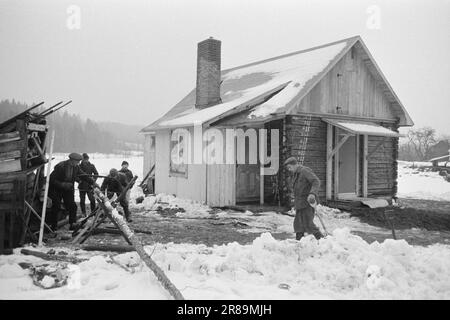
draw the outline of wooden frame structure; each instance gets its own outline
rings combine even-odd
[[[38,213],[40,204],[39,194],[44,184],[44,166],[47,162],[46,151],[46,143],[48,128],[46,116],[67,105],[72,101],[70,101],[61,106],[62,101],[39,113],[31,112],[41,106],[44,101],[5,121],[0,124],[0,254],[10,252],[13,248],[23,245],[26,239],[37,240],[35,236],[30,229],[30,223],[32,216],[40,220]]]

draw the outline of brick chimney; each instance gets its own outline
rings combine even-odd
[[[195,107],[201,109],[217,104],[221,103],[220,92],[221,70],[221,42],[210,37],[210,38],[198,43],[197,64],[196,100]]]

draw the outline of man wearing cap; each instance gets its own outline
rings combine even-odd
[[[49,196],[52,201],[52,206],[51,213],[49,217],[49,221],[53,230],[57,230],[58,215],[61,208],[61,202],[63,202],[66,209],[69,213],[70,230],[75,229],[77,206],[74,199],[74,182],[85,181],[91,185],[95,183],[91,177],[81,170],[79,164],[82,159],[81,155],[77,153],[71,153],[68,160],[62,161],[56,165],[53,171],[50,175],[49,188]]]
[[[121,165],[121,170],[120,168],[119,172],[124,174],[125,175],[127,180],[127,185],[133,178],[133,174],[131,170],[129,170],[129,164],[127,161],[123,161]],[[131,189],[133,186],[131,186],[127,192],[126,197],[126,198],[129,203],[130,199]]]
[[[103,192],[107,191],[107,196],[110,200],[115,194],[119,197],[123,190],[128,184],[127,179],[124,173],[118,171],[114,168],[112,168],[109,174],[103,181],[101,187],[101,191]],[[125,196],[119,202],[123,209],[125,214],[125,217],[128,222],[132,222],[128,206],[128,202]]]
[[[318,193],[320,185],[320,181],[319,179],[310,168],[299,164],[295,157],[291,157],[286,160],[284,164],[292,175],[294,199],[296,213],[293,225],[297,240],[300,240],[303,236],[305,232],[312,234],[318,239],[322,238],[323,235],[313,221],[314,217],[314,208],[310,205],[318,202]]]
[[[95,210],[96,204],[95,198],[93,193],[93,189],[92,185],[85,181],[81,181],[78,186],[80,198],[80,208],[84,216],[86,216],[85,199],[87,194],[88,200],[89,198],[90,204],[91,212]],[[88,175],[95,175],[92,177],[95,183],[98,173],[98,172],[94,164],[89,161],[89,157],[87,153],[82,154],[83,159],[80,164],[81,170]]]

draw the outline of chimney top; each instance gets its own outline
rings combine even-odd
[[[197,64],[196,102],[195,107],[202,109],[220,103],[221,103],[220,92],[221,68],[221,41],[217,40],[212,37],[209,38],[198,43]]]

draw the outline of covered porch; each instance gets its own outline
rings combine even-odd
[[[389,139],[401,137],[399,133],[373,122],[352,121],[326,118],[321,118],[327,125],[327,144],[326,179],[326,199],[328,204],[352,206],[360,204],[364,204],[370,207],[375,207],[387,205],[387,202],[391,200],[394,194],[389,194],[381,195],[374,192],[370,192],[371,185],[380,184],[382,188],[391,188],[391,181],[395,184],[396,176],[396,170],[390,171],[392,176],[379,182],[375,177],[369,180],[369,161],[372,161],[372,166],[376,166],[377,161],[384,164],[388,160],[395,164],[396,159],[389,153],[385,156],[379,152],[384,146],[385,142],[389,142]]]

